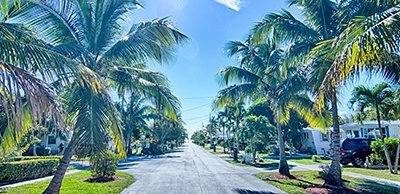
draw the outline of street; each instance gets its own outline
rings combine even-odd
[[[275,187],[264,182],[253,176],[253,174],[260,172],[258,169],[247,167],[241,167],[230,164],[200,148],[192,143],[188,142],[175,152],[161,156],[148,158],[137,160],[129,160],[125,163],[121,164],[119,169],[131,174],[135,177],[136,182],[124,190],[122,194],[132,193],[155,194],[220,194],[224,193],[257,194],[285,193]]]

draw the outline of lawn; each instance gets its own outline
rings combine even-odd
[[[388,171],[388,169],[373,169],[359,168],[347,167],[342,169],[345,172],[351,172],[359,174],[381,178],[389,180],[396,181],[400,182],[400,174],[390,174]]]
[[[300,164],[306,165],[315,164],[331,164],[331,160],[329,159],[323,159],[319,162],[315,162],[311,160],[313,159],[288,159],[289,162],[294,162]]]
[[[269,183],[286,192],[293,194],[311,193],[311,190],[317,193],[326,192],[328,189],[322,189],[323,179],[318,177],[318,171],[295,171],[291,174],[296,178],[292,179],[289,179],[274,172],[267,172],[256,174],[255,176]],[[346,189],[342,190],[329,191],[332,193],[349,193],[353,194],[362,193],[386,193],[384,194],[398,193],[399,189],[394,187],[386,186],[376,183],[353,178],[344,176],[344,182]]]
[[[260,168],[273,169],[277,169],[279,165],[279,163],[273,160],[264,160],[264,162],[258,162],[250,164],[246,164],[242,163],[242,160],[240,159],[236,162],[231,158],[224,158],[226,162],[239,166],[252,167]]]
[[[66,176],[62,184],[61,193],[66,194],[90,194],[94,193],[99,194],[115,194],[119,193],[134,182],[134,177],[124,172],[117,172],[118,179],[115,181],[103,183],[94,183],[84,182],[83,180],[90,177],[90,171],[81,171],[76,173],[72,174]],[[4,190],[3,193],[12,194],[18,194],[22,193],[27,194],[33,194],[42,193],[50,182],[50,179],[45,181],[38,182],[31,184],[25,185]]]

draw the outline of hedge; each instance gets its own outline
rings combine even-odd
[[[383,145],[381,140],[371,141],[371,147],[374,151],[373,158],[379,158],[384,162],[382,163],[387,164],[386,157],[384,151]],[[399,140],[395,138],[385,138],[384,140],[387,146],[389,154],[392,164],[395,164],[395,159],[398,143],[399,145]]]
[[[11,160],[16,161],[23,161],[30,160],[45,159],[55,159],[62,160],[60,159],[64,156],[17,156],[19,157],[15,157]]]
[[[28,160],[13,162],[6,162],[0,164],[0,183],[15,182],[32,179],[38,178],[54,174],[57,167],[60,163],[60,159],[37,159],[35,160]]]

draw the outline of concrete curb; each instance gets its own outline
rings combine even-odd
[[[24,185],[33,183],[42,181],[51,179],[54,177],[52,176],[46,176],[48,177],[37,178],[39,179],[34,179],[26,181],[16,183],[2,186],[0,186],[0,191],[4,190],[8,188],[21,186]],[[82,171],[80,170],[71,170],[67,172],[66,175],[71,174],[72,174]]]

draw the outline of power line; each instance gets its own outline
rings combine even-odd
[[[207,117],[210,115],[206,114],[208,115],[198,116],[200,117],[195,117],[187,119],[183,119],[186,121],[195,120]]]
[[[178,98],[181,99],[208,99],[215,98],[215,96],[204,96],[202,97],[190,97]]]
[[[189,109],[181,111],[184,112],[185,112],[193,110],[204,107],[205,106],[212,104],[212,102],[205,104]]]

